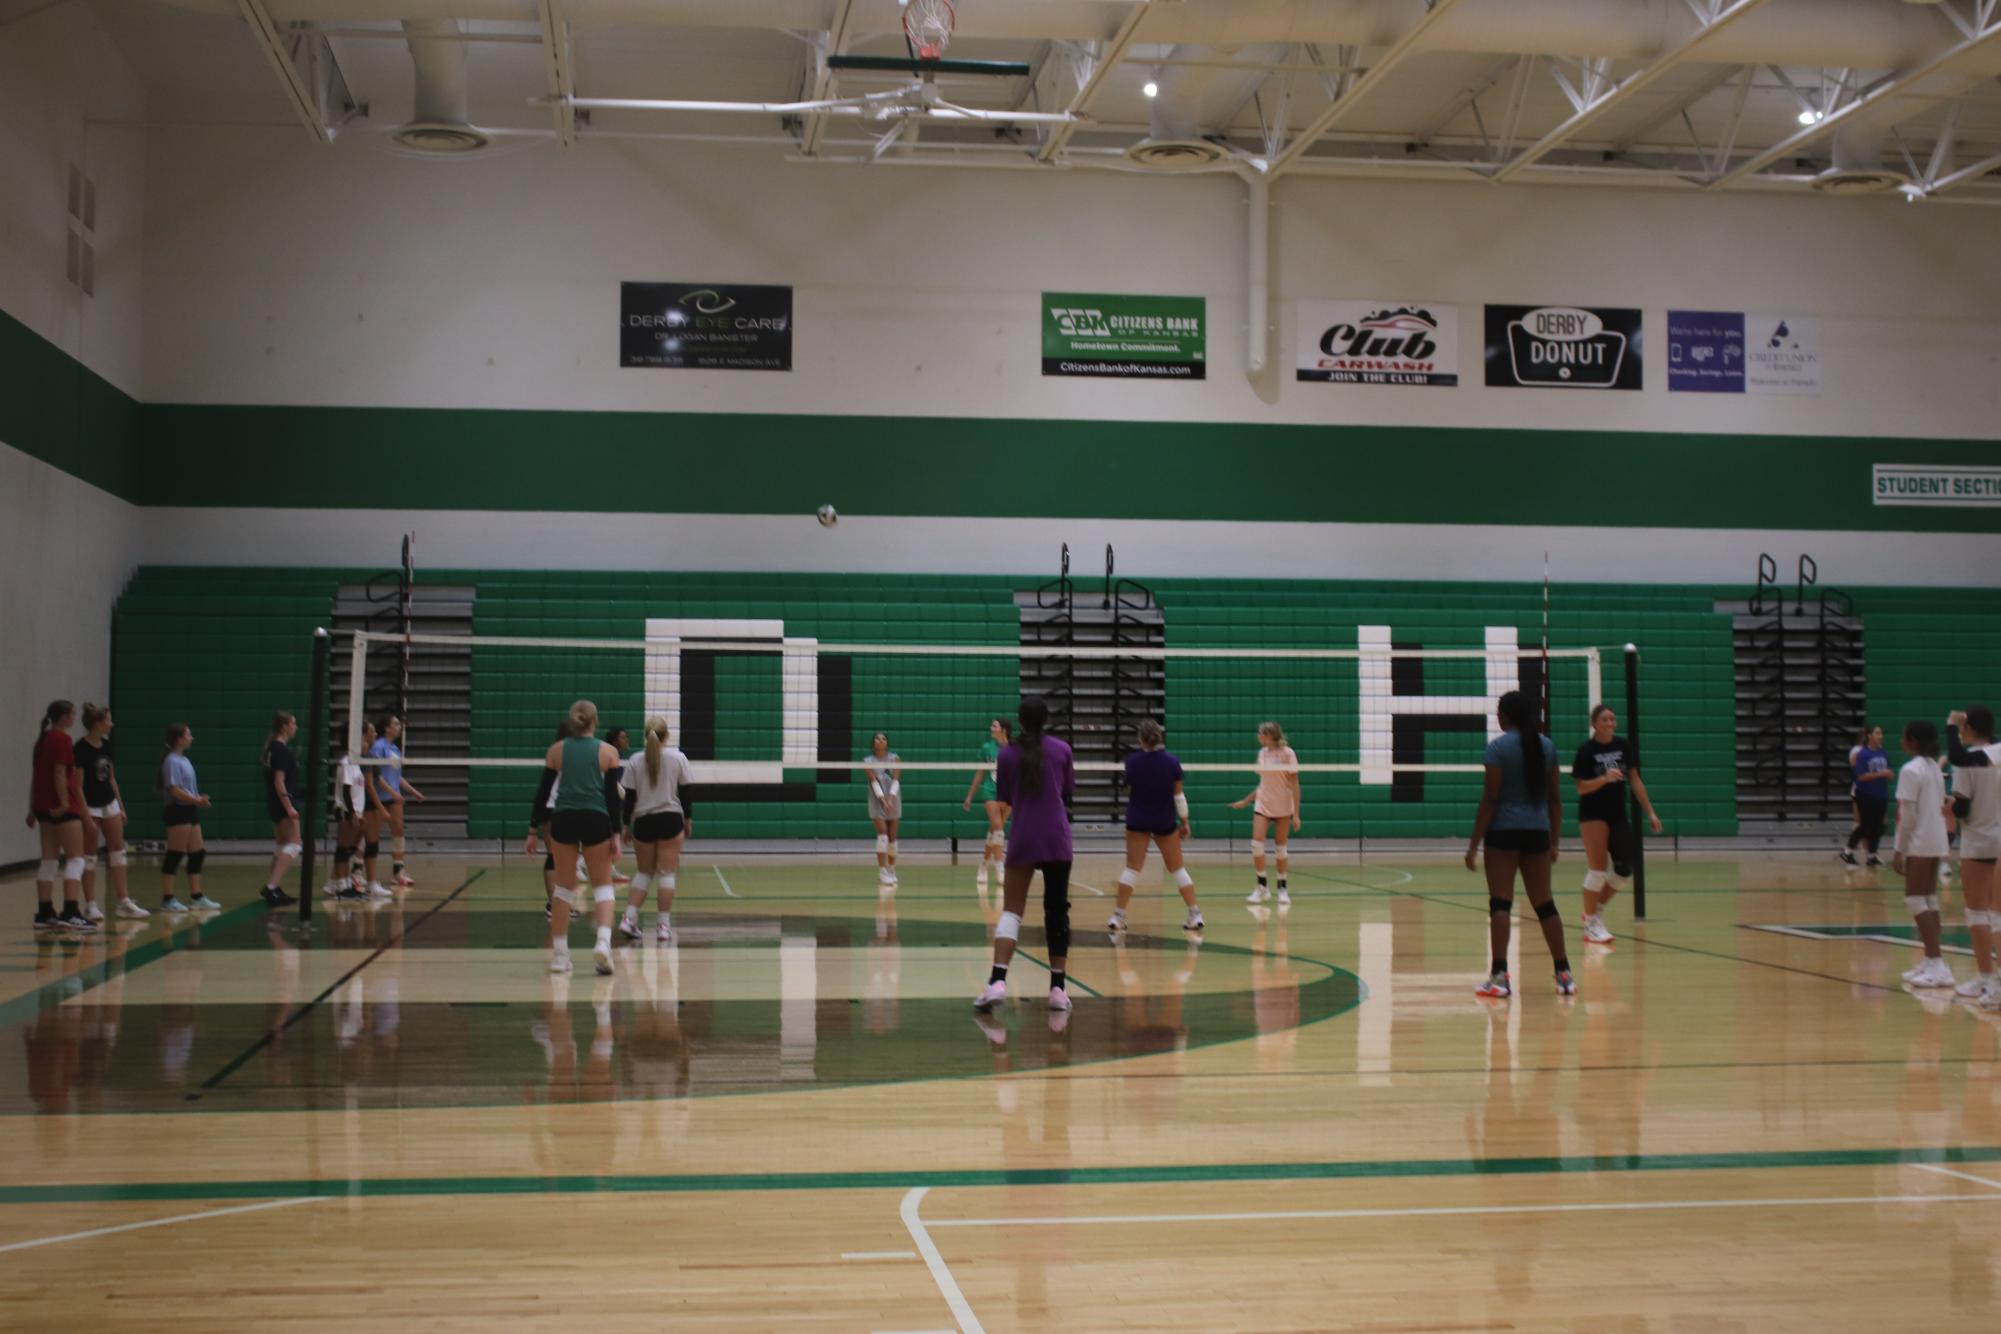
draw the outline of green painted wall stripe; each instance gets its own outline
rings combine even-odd
[[[11,316],[0,311],[0,442],[128,501],[138,498],[136,461],[139,455],[140,407],[137,401]]]
[[[1577,525],[1613,507],[1625,526],[2001,532],[2001,510],[1880,508],[1871,503],[1872,463],[1977,464],[2001,456],[1997,443],[1718,434],[856,416],[162,405],[144,408],[142,483],[151,504],[367,508],[381,503],[381,477],[397,477],[397,503],[443,509],[744,513],[805,513],[826,501],[851,514],[1405,523]]]
[[[243,1199],[314,1195],[387,1197],[497,1195],[740,1192],[1059,1185],[1099,1185],[1336,1180],[1894,1166],[1912,1164],[1977,1164],[2001,1161],[2001,1146],[1957,1146],[1922,1149],[1833,1149],[1726,1153],[1328,1162],[1208,1164],[1030,1169],[955,1169],[870,1172],[315,1179],[60,1184],[0,1187],[0,1204]]]

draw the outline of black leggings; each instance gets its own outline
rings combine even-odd
[[[1046,949],[1052,959],[1066,958],[1071,940],[1069,886],[1072,864],[1069,860],[1039,862],[1027,868],[1031,873],[1040,871],[1044,886],[1044,920]],[[1008,874],[1018,873],[1025,868],[1018,864],[1005,869]]]
[[[1861,843],[1866,842],[1868,854],[1873,857],[1877,854],[1885,823],[1888,802],[1856,801],[1858,824],[1849,837],[1847,847],[1852,850]]]

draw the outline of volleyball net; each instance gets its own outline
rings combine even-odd
[[[1483,643],[1463,647],[1401,646],[1386,627],[1356,626],[1353,643],[1308,647],[1190,643],[1161,646],[988,643],[844,643],[787,633],[781,621],[656,619],[635,639],[353,633],[345,689],[330,702],[349,753],[359,753],[370,675],[408,652],[413,670],[402,762],[421,786],[427,769],[467,773],[469,832],[484,833],[492,821],[516,830],[548,748],[574,700],[596,704],[601,739],[623,730],[628,751],[640,748],[647,719],[661,718],[693,767],[708,833],[727,836],[853,837],[873,741],[879,734],[901,770],[906,838],[962,832],[963,804],[993,719],[1013,720],[1022,697],[1039,693],[1051,706],[1051,732],[1075,747],[1082,821],[1112,819],[1123,765],[1142,720],[1158,721],[1186,773],[1189,798],[1212,829],[1219,804],[1244,796],[1263,774],[1257,728],[1267,721],[1283,727],[1317,833],[1340,837],[1343,819],[1373,816],[1375,828],[1418,835],[1450,815],[1454,829],[1465,824],[1499,695],[1514,689],[1550,702],[1550,729],[1566,755],[1607,687],[1599,648],[1526,644],[1514,626],[1485,627]],[[427,733],[426,714],[466,720]]]

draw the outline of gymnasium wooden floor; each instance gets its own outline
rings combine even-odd
[[[1616,948],[1586,949],[1564,896],[1582,994],[1559,1000],[1532,938],[1510,1004],[1477,1002],[1486,893],[1456,862],[1301,858],[1287,914],[1248,910],[1244,867],[1197,863],[1210,930],[1190,945],[1152,867],[1123,949],[1101,930],[1116,863],[1081,859],[1073,1016],[1052,1026],[1033,961],[1016,964],[1017,1003],[983,1027],[967,1006],[984,974],[985,930],[970,870],[913,858],[892,906],[878,900],[872,865],[740,857],[715,866],[690,849],[672,944],[623,950],[615,979],[543,973],[538,868],[527,860],[418,861],[419,885],[392,906],[321,912],[309,937],[265,916],[247,860],[210,862],[221,914],[171,930],[160,918],[83,943],[32,939],[28,877],[0,883],[0,1114],[0,1325],[10,1330],[588,1327],[611,1330],[1942,1330],[1993,1327],[2001,1278],[2001,1022],[1946,999],[1905,993],[1897,975],[1915,958],[1898,893],[1821,855],[1652,862],[1650,921],[1633,932],[1628,899],[1613,908]],[[1034,905],[1023,952],[1044,958]]]

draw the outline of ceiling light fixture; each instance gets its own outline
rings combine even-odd
[[[1824,112],[1809,108],[1801,111],[1798,115],[1798,120],[1801,125],[1808,126],[1815,124],[1824,118]]]
[[[1149,99],[1158,97],[1159,85],[1157,79],[1149,78],[1144,84],[1142,90],[1144,95]]]

